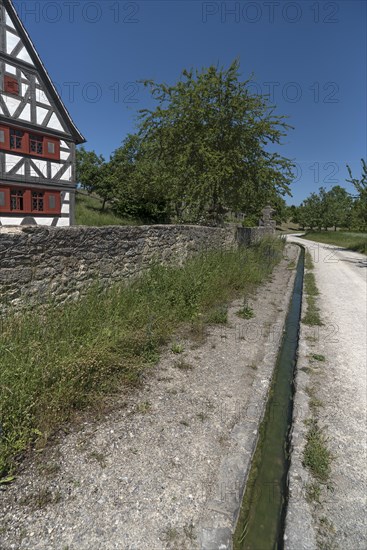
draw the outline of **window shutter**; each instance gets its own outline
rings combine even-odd
[[[60,160],[60,142],[59,140],[47,137],[44,137],[44,157],[47,158],[54,160]]]
[[[10,206],[10,189],[8,188],[3,187],[1,188],[0,189],[0,212],[9,212]]]
[[[60,192],[46,191],[45,194],[45,212],[52,214],[57,215],[61,214],[61,196]]]
[[[6,75],[5,74],[4,81],[4,92],[7,93],[14,95],[19,95],[19,83],[17,79],[13,77]]]
[[[2,126],[0,124],[0,149],[10,150],[10,131],[8,127]]]

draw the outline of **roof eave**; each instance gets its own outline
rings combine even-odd
[[[76,144],[83,144],[87,141],[78,129],[57,91],[31,39],[27,31],[19,17],[17,12],[11,0],[2,0],[4,5],[8,10],[14,24],[19,34],[25,43],[25,44],[30,46],[29,54],[36,67],[42,75],[57,106],[61,113],[68,123],[70,133],[73,137]]]

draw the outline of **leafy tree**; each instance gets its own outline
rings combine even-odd
[[[102,198],[102,210],[104,210],[106,202],[114,198],[116,188],[119,183],[110,164],[105,162],[104,156],[95,154],[95,151],[87,151],[83,146],[76,152],[76,173],[78,183],[90,193],[95,192]]]
[[[290,127],[283,116],[275,116],[265,97],[252,95],[248,88],[249,81],[240,82],[239,63],[235,60],[227,70],[212,66],[201,71],[183,71],[180,80],[172,86],[147,81],[143,82],[159,105],[153,110],[141,110],[140,115],[138,148],[133,162],[134,168],[127,179],[131,179],[128,188],[137,187],[142,196],[159,200],[167,215],[177,220],[220,223],[227,211],[242,211],[249,215],[260,214],[261,208],[279,196],[290,194],[289,187],[292,177],[292,162],[276,153],[266,151],[267,144],[280,144],[282,138]],[[124,152],[119,152],[118,156],[124,168]],[[148,177],[149,187],[142,181],[142,177]]]
[[[183,71],[180,80],[172,86],[145,81],[144,85],[149,89],[158,106],[152,110],[141,110],[136,134],[127,136],[121,147],[116,150],[108,163],[94,152],[81,148],[77,154],[77,168],[78,180],[89,192],[94,191],[101,195],[104,201],[113,199],[113,208],[121,215],[128,215],[151,221],[176,221],[202,223],[220,223],[228,211],[243,211],[248,218],[259,220],[262,208],[268,203],[273,204],[279,222],[284,218],[285,206],[283,195],[290,194],[289,185],[292,179],[292,162],[274,151],[269,152],[267,147],[279,144],[290,127],[283,116],[277,116],[265,97],[252,95],[249,90],[249,81],[240,81],[239,64],[236,60],[227,70],[212,66],[201,71]]]
[[[323,227],[326,231],[330,227],[334,227],[335,231],[339,227],[348,227],[351,225],[352,199],[345,189],[339,186],[335,186],[329,191],[322,187],[319,189],[319,193],[311,193],[309,197],[303,201],[298,210],[298,220],[302,227],[309,227],[311,230],[315,228],[321,230]]]
[[[111,163],[106,163],[101,166],[100,171],[100,176],[97,184],[94,189],[97,194],[102,198],[102,205],[101,210],[103,211],[105,207],[106,202],[114,200],[116,195],[116,191],[120,183],[115,174],[110,164]]]
[[[90,192],[95,191],[99,184],[99,181],[101,177],[101,168],[105,162],[102,155],[98,155],[93,151],[88,151],[83,147],[76,150],[76,174],[77,182],[81,184],[83,188]]]
[[[352,203],[352,199],[346,190],[346,189],[340,186],[334,186],[326,195],[325,199],[326,201],[326,219],[323,225],[327,224],[326,228],[334,225],[334,230],[336,231],[338,227],[350,227],[351,223]]]
[[[367,167],[365,159],[361,159],[362,167],[362,174],[361,179],[353,178],[352,172],[350,167],[351,166],[347,165],[348,172],[350,177],[347,181],[353,184],[358,194],[354,207],[356,220],[357,224],[360,228],[365,230],[367,227]]]
[[[320,195],[315,193],[311,193],[310,196],[303,201],[299,209],[299,222],[301,227],[313,229],[317,228],[321,230],[323,223],[323,211],[321,197]]]
[[[288,208],[288,220],[293,223],[299,223],[299,207],[295,205],[290,205]]]
[[[154,159],[149,149],[151,143],[145,142],[137,135],[128,135],[121,147],[115,151],[110,160],[110,168],[118,184],[115,188],[114,210],[120,215],[125,215],[139,218],[143,220],[163,223],[168,221],[170,212],[170,206],[166,196],[166,191],[163,187],[162,180],[158,177],[160,170],[159,159]]]
[[[276,196],[272,201],[272,205],[275,211],[273,215],[273,219],[275,219],[277,224],[280,225],[284,222],[288,221],[289,214],[289,210],[283,197],[279,196]]]

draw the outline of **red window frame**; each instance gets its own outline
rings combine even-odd
[[[38,212],[44,213],[45,194],[46,193],[38,191],[32,190],[31,191],[31,208],[32,212]]]
[[[9,93],[10,94],[19,96],[19,92],[20,88],[18,79],[17,78],[13,76],[5,75],[4,78],[4,84],[3,89],[5,93]]]
[[[43,137],[37,134],[34,134],[30,133],[29,136],[29,150],[31,155],[39,155],[43,156],[44,148],[44,142]]]
[[[12,186],[6,187],[1,185],[0,192],[4,192],[5,197],[4,206],[0,206],[0,212],[11,214],[15,213],[38,215],[61,215],[61,191],[55,191],[38,189],[34,189]],[[49,206],[51,196],[54,200],[55,206],[53,209]],[[18,207],[12,208],[12,201],[15,200]],[[16,195],[21,192],[23,193],[22,197]],[[21,203],[20,199],[22,199],[22,208],[20,208]],[[35,194],[39,195],[36,197],[33,195]],[[36,200],[37,204],[33,201]]]
[[[10,211],[13,212],[24,212],[25,210],[26,202],[25,191],[22,189],[16,188],[12,188],[10,191]],[[15,204],[15,206],[12,205]]]
[[[28,131],[20,128],[4,126],[0,125],[0,130],[4,131],[4,141],[0,143],[0,149],[12,152],[26,154],[35,157],[59,161],[60,159],[60,139],[45,136],[36,132]],[[23,132],[23,135],[21,139],[21,147],[14,147],[14,142],[17,138],[16,133]],[[31,151],[32,143],[42,143],[42,154],[38,150],[34,151]],[[54,152],[48,152],[49,144],[52,144]]]
[[[27,153],[29,150],[29,138],[28,133],[23,130],[12,128],[10,128],[10,140],[9,142],[10,146],[10,150],[20,153]]]

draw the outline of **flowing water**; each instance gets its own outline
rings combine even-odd
[[[287,478],[289,466],[289,458],[290,446],[289,437],[292,420],[294,387],[293,383],[298,344],[298,336],[301,310],[304,264],[304,250],[301,249],[295,280],[293,293],[288,313],[282,342],[277,361],[265,414],[260,428],[259,437],[250,472],[234,539],[234,550],[280,550],[283,546],[283,537],[287,498]]]

